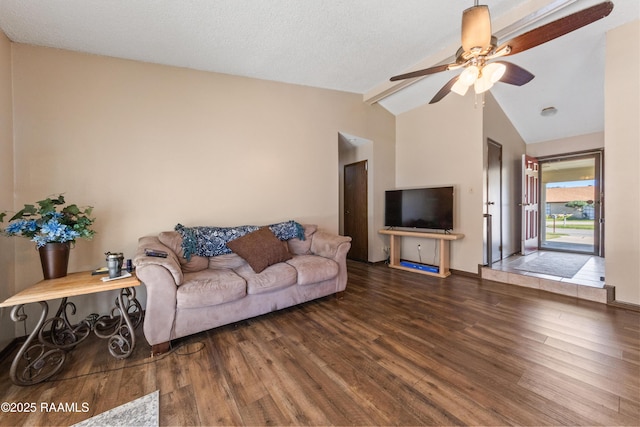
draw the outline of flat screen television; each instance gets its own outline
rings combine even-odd
[[[396,190],[385,191],[385,227],[401,227],[448,231],[453,229],[453,218],[454,186],[436,187]]]

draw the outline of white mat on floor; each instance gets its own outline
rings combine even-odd
[[[74,425],[73,427],[88,427],[125,426],[159,426],[159,391],[158,390],[147,395],[107,411]]]
[[[567,253],[553,253],[545,252],[519,265],[514,265],[515,269],[531,272],[566,278],[571,278],[579,272],[579,271],[586,263],[590,259],[591,255]]]

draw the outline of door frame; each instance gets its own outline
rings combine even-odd
[[[595,170],[594,175],[595,198],[594,203],[596,205],[594,211],[594,248],[593,252],[579,252],[590,254],[604,258],[605,251],[604,242],[605,224],[604,219],[605,206],[604,185],[604,149],[589,150],[539,157],[540,167],[540,172],[542,175],[542,164],[551,162],[575,159],[580,158],[593,157]],[[545,209],[540,209],[540,218],[541,224],[546,223]],[[568,250],[549,248],[545,247],[544,250],[564,252],[572,252]],[[543,187],[542,178],[539,181],[539,191],[542,195]],[[539,249],[542,245],[542,236],[539,239]]]
[[[487,138],[487,161],[486,186],[485,214],[491,224],[487,224],[487,249],[486,254],[488,266],[503,259],[503,211],[502,207],[503,201],[503,145],[490,138]],[[498,200],[491,200],[491,190],[497,184],[490,181],[490,147],[495,147],[499,152],[499,170],[497,187],[499,192]],[[499,255],[496,259],[493,249],[495,241],[496,233],[495,227],[498,229],[498,245]],[[497,219],[493,218],[496,211],[497,207]],[[492,209],[494,213],[490,211]]]

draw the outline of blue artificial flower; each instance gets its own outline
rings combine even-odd
[[[68,241],[72,241],[79,237],[80,237],[80,233],[68,227],[67,226],[61,236],[61,240],[60,241],[64,242]]]
[[[46,237],[38,235],[35,235],[32,239],[33,242],[35,242],[37,247],[39,248],[45,246],[46,243],[48,243],[48,241]]]
[[[59,212],[55,211],[50,213],[46,216],[48,216],[52,219],[56,220],[60,219],[64,216],[62,212]]]
[[[70,228],[66,225],[62,224],[56,220],[49,220],[43,224],[41,230],[41,234],[46,235],[49,241],[54,242],[62,242],[67,241],[65,236],[66,236]]]
[[[50,237],[50,241],[57,241],[56,237],[59,237],[63,233],[65,225],[61,224],[56,220],[49,220],[42,225],[41,229],[41,233]]]
[[[9,223],[5,230],[5,232],[9,235],[16,235],[21,233],[26,226],[28,222],[28,221],[21,219]]]
[[[73,241],[81,234],[67,225],[63,224],[56,220],[49,220],[43,224],[39,236],[33,240],[38,243],[43,240],[46,242],[62,242]]]

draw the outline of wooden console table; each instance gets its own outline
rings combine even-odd
[[[37,302],[41,305],[41,316],[35,328],[18,351],[11,366],[10,377],[16,385],[29,385],[41,382],[52,376],[60,370],[66,357],[66,352],[84,340],[92,331],[100,338],[108,339],[108,350],[115,358],[126,358],[131,354],[135,346],[135,335],[134,330],[140,323],[143,317],[142,308],[136,297],[134,288],[140,285],[140,281],[134,275],[108,281],[101,280],[104,275],[92,275],[90,271],[69,274],[57,279],[43,280],[0,303],[0,307],[13,306],[11,317],[14,322],[25,321],[27,316],[23,309],[25,304]],[[112,290],[119,290],[115,305],[110,314],[101,316],[94,314],[74,326],[69,322],[67,310],[73,315],[76,311],[75,304],[67,301],[68,297],[97,293]],[[61,303],[54,317],[47,319],[49,307],[46,301],[61,298]]]
[[[378,232],[390,236],[390,261],[389,266],[397,269],[443,278],[447,277],[451,274],[449,268],[449,261],[450,255],[449,242],[453,240],[458,240],[463,238],[464,234],[453,233],[449,234],[441,233],[435,233],[408,231],[389,229],[383,229]],[[430,272],[403,266],[400,264],[401,260],[400,256],[401,242],[401,237],[410,237],[434,239],[439,240],[439,272]]]

